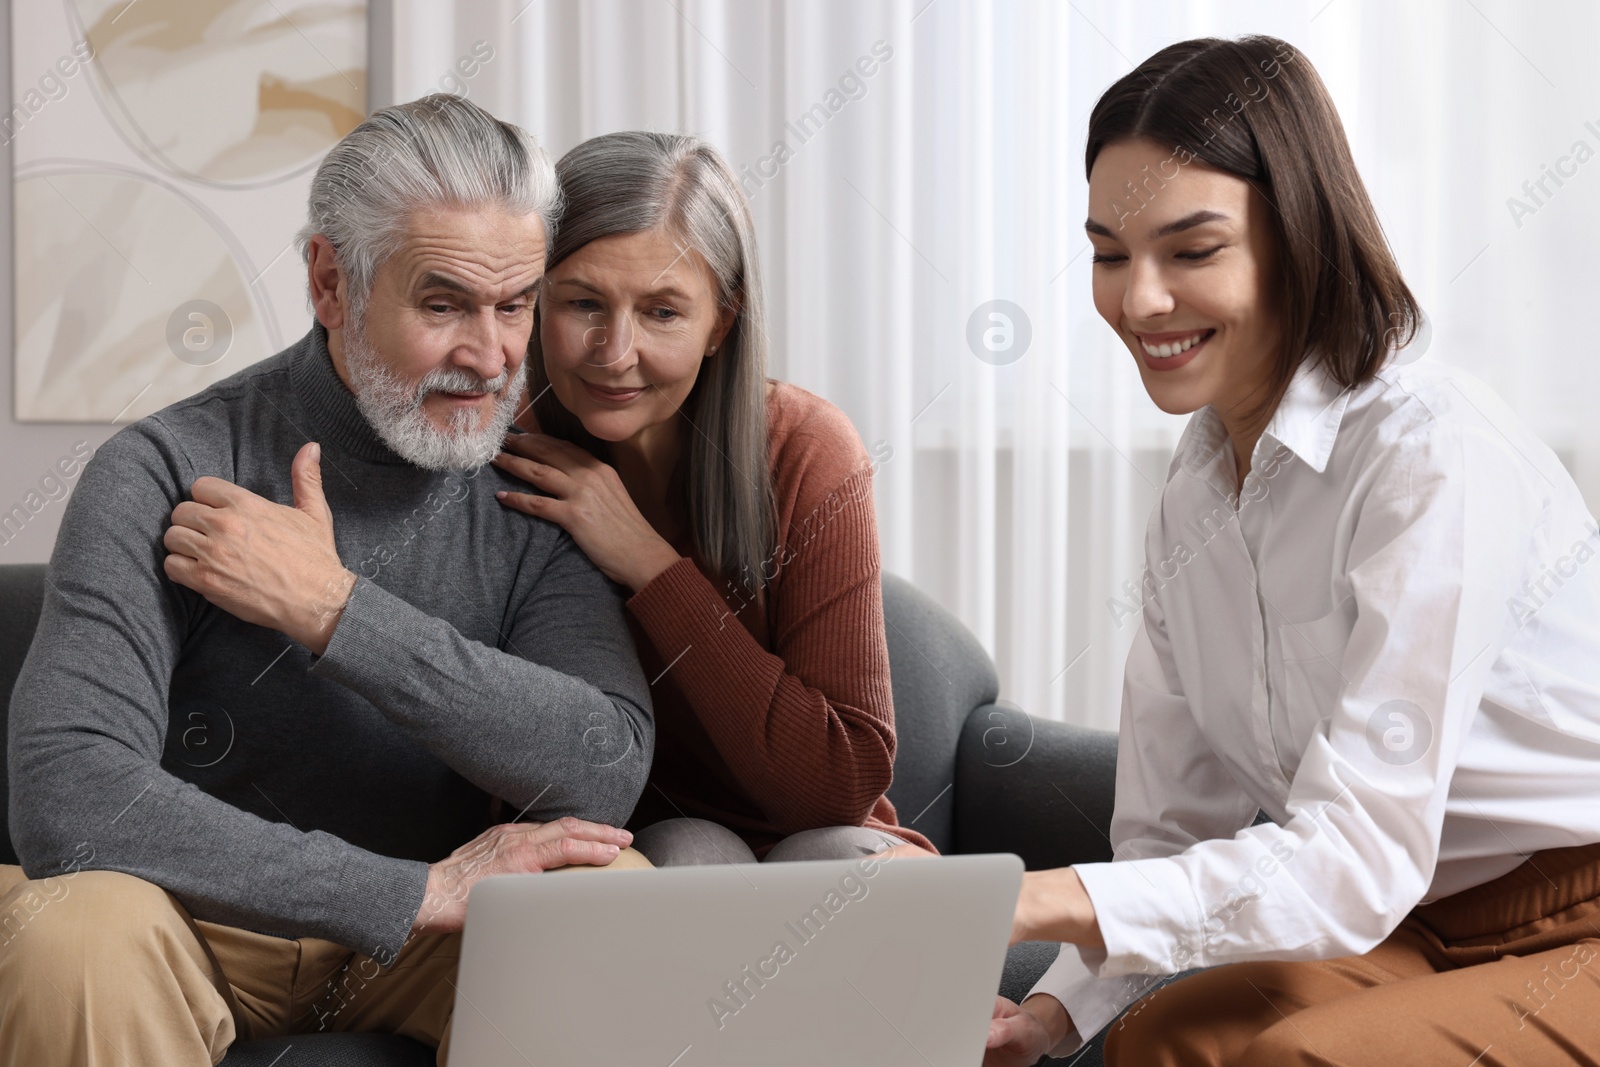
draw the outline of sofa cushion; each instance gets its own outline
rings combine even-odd
[[[1082,863],[1109,861],[1113,857],[1109,836],[1114,799],[1118,734],[1029,716],[1014,705],[1003,703],[976,708],[966,723],[959,745],[954,835],[958,852],[1010,852],[1021,856],[1030,871]]]
[[[35,631],[42,602],[46,568],[42,565],[0,565],[0,737],[7,737],[10,696]],[[18,860],[10,840],[8,822],[8,775],[6,761],[0,758],[0,864],[17,864]]]
[[[963,726],[974,707],[994,701],[1000,687],[993,662],[978,641],[951,613],[903,578],[885,572],[882,585],[896,724],[897,746],[893,783],[888,792],[901,822],[926,835],[942,853],[953,849],[954,782],[957,746]]]
[[[222,1061],[224,1067],[433,1067],[436,1061],[435,1051],[411,1039],[391,1034],[324,1033],[273,1038],[238,1043],[231,1047]]]

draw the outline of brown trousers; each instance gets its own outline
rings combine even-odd
[[[1600,844],[1540,852],[1503,877],[1413,910],[1392,935],[1366,954],[1312,962],[1252,962],[1219,967],[1173,983],[1148,995],[1106,1031],[1105,1060],[1111,1067],[1169,1065],[1334,1065],[1488,1067],[1500,1065],[1600,1064]]]
[[[0,866],[0,1064],[63,1067],[212,1067],[234,1041],[328,1031],[398,1033],[439,1049],[437,1063],[446,1066],[460,934],[412,936],[387,969],[348,948],[316,938],[285,939],[193,919],[170,892],[119,871],[83,871],[29,881],[18,866]],[[568,867],[563,871],[651,866],[630,847],[606,868]]]

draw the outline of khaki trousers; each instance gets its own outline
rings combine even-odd
[[[1173,983],[1145,997],[1106,1032],[1105,1057],[1107,1065],[1273,1065],[1374,1065],[1440,1064],[1455,1067],[1550,1064],[1600,1064],[1600,844],[1541,852],[1501,878],[1414,910],[1391,936],[1366,954],[1312,962],[1258,962],[1223,966]]]
[[[369,957],[319,938],[286,939],[193,919],[170,893],[136,877],[112,871],[84,871],[29,881],[18,866],[0,866],[0,1064],[63,1067],[212,1067],[236,1040],[332,1031],[400,1033],[437,1049],[439,1067],[446,1066],[460,934],[410,937],[387,970]],[[651,866],[630,847],[606,868],[569,867],[562,870],[608,869]]]

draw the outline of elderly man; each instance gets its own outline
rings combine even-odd
[[[489,466],[523,392],[525,354],[559,189],[547,154],[524,132],[455,97],[437,96],[377,112],[329,153],[314,178],[303,245],[316,324],[293,347],[119,432],[92,459],[63,519],[39,630],[13,695],[10,747],[11,831],[24,867],[0,868],[0,916],[21,916],[0,954],[0,1063],[23,1065],[135,1064],[210,1067],[234,1040],[326,1029],[400,1032],[434,1046],[446,1043],[466,893],[482,876],[572,865],[644,864],[621,829],[644,785],[654,740],[647,692],[616,591],[559,528],[499,506],[497,488],[525,488]],[[489,826],[492,800],[531,820]]]

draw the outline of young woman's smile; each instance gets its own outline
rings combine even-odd
[[[1270,205],[1243,179],[1195,160],[1175,168],[1172,148],[1143,138],[1115,142],[1101,151],[1090,175],[1088,234],[1094,246],[1093,296],[1097,311],[1120,336],[1138,364],[1144,385],[1157,406],[1171,414],[1186,414],[1213,404],[1234,432],[1268,387],[1277,353],[1278,325],[1274,287],[1275,242]]]
[[[1145,366],[1154,371],[1169,371],[1185,365],[1199,354],[1201,349],[1216,333],[1216,329],[1208,328],[1200,330],[1180,331],[1164,333],[1134,333],[1143,353]]]

